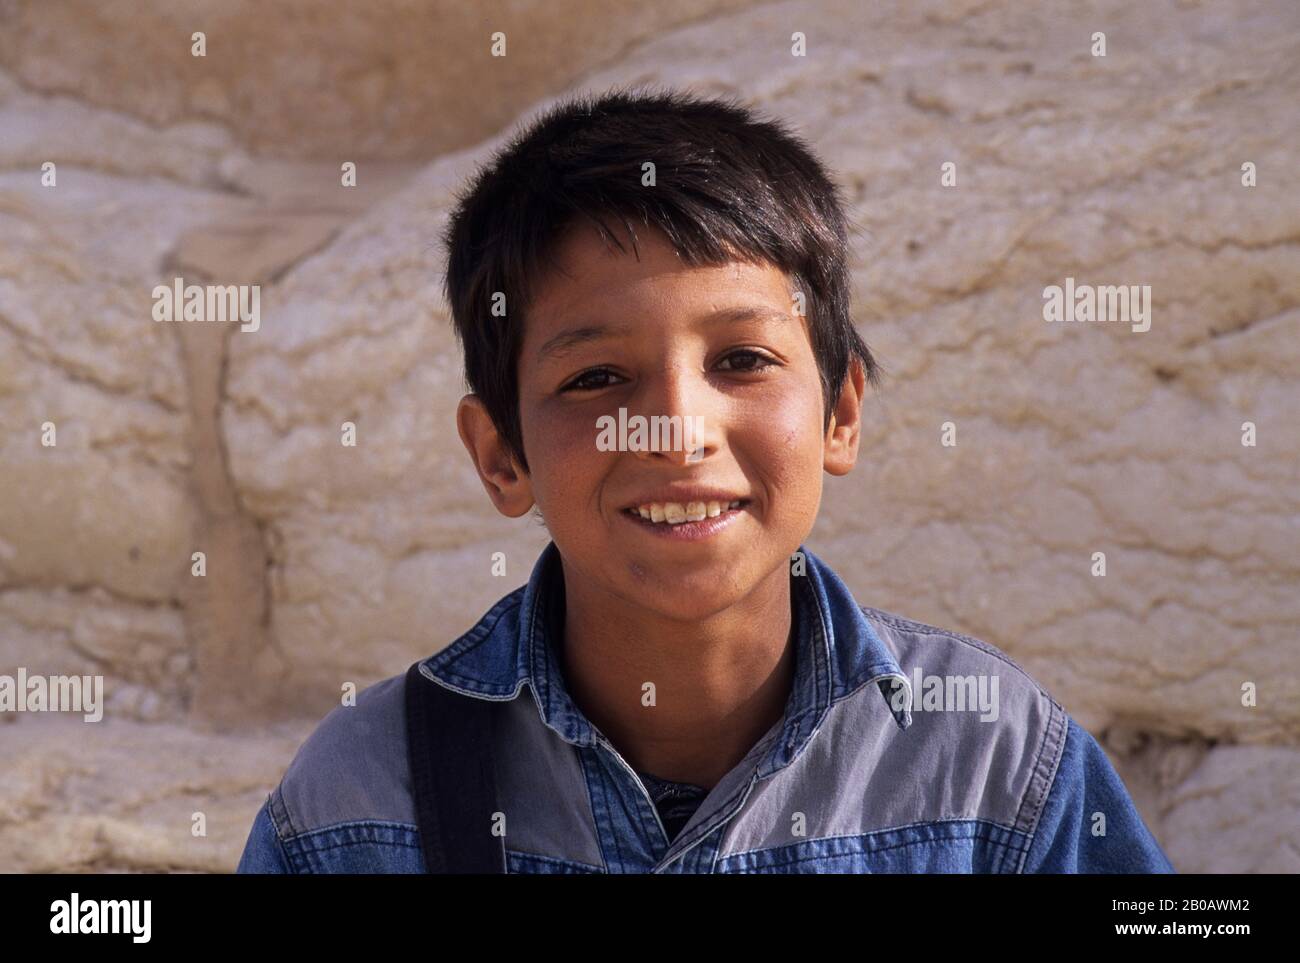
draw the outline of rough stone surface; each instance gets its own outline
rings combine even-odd
[[[650,34],[754,4],[757,0],[663,0],[636,4],[613,0],[367,0],[357,3],[304,0],[225,0],[218,4],[181,0],[133,0],[129,3],[104,3],[93,0],[1,0],[0,5],[0,63],[35,91],[69,94],[160,128],[192,120],[216,120],[262,154],[363,159],[419,159],[472,144],[500,129],[537,98],[612,60]],[[203,32],[207,55],[194,56],[192,36]],[[496,33],[504,35],[504,56],[493,56]]]
[[[101,723],[88,726],[79,719],[45,714],[0,724],[0,747],[4,761],[4,779],[0,797],[0,866],[6,872],[229,872],[235,867],[257,810],[281,774],[286,761],[309,733],[312,725],[302,722],[239,735],[221,735],[182,725],[149,725],[107,715]]]
[[[583,90],[642,80],[740,96],[793,123],[840,176],[853,206],[856,317],[888,376],[869,404],[859,468],[828,482],[811,545],[867,603],[982,638],[1008,651],[1103,743],[1180,871],[1292,871],[1300,867],[1300,496],[1295,467],[1300,448],[1300,185],[1295,166],[1300,14],[1292,3],[1013,4],[928,3],[711,4],[688,24],[683,3],[619,27],[594,28],[573,4],[569,34],[549,25],[550,67],[523,57],[500,93],[473,99],[377,25],[407,8],[383,3],[312,15],[288,65],[255,54],[292,31],[275,18],[191,75],[185,7],[146,3],[136,51],[92,37],[124,30],[116,8],[0,2],[0,621],[0,672],[103,672],[108,706],[104,724],[30,718],[0,726],[0,869],[231,869],[264,793],[346,682],[364,686],[445,645],[527,575],[547,536],[535,520],[504,520],[489,505],[453,427],[461,363],[441,297],[439,234],[455,190],[497,141],[475,141],[541,109],[579,74]],[[151,322],[151,289],[179,274],[200,283],[263,283],[260,332]],[[1070,277],[1087,284],[1151,284],[1155,311],[1148,333],[1113,324],[1049,325],[1042,320],[1042,289]],[[204,12],[210,43],[235,36],[239,3]],[[341,188],[336,150],[391,159],[360,163],[357,188]],[[188,836],[194,810],[209,812],[209,839]],[[40,187],[40,164],[58,164],[58,188]],[[192,578],[190,552],[203,549],[209,576]],[[790,57],[792,31],[807,34],[808,57]],[[507,578],[489,574],[494,551],[507,553]],[[1257,424],[1258,446],[1241,446],[1242,422]],[[1096,30],[1107,32],[1107,57],[1088,52]],[[1240,185],[1245,161],[1258,166],[1258,187]],[[39,444],[45,421],[57,425],[57,448]],[[357,447],[340,445],[342,423],[357,425]],[[956,163],[957,186],[940,186],[945,161]],[[1106,553],[1106,577],[1092,576],[1093,552]],[[945,421],[956,425],[956,447],[939,443]],[[1242,706],[1242,684],[1255,684],[1258,705]]]

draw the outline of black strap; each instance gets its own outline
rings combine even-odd
[[[492,725],[495,707],[493,702],[455,693],[421,674],[418,661],[409,668],[406,678],[406,711],[409,760],[421,845],[428,873],[506,873],[504,836],[492,834],[493,814],[497,810],[492,751]]]

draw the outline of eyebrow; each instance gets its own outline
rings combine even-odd
[[[629,324],[596,324],[567,329],[548,340],[539,350],[537,356],[538,360],[559,357],[584,344],[625,335],[632,331],[633,326]],[[741,305],[715,311],[701,318],[702,323],[713,325],[747,321],[761,323],[791,321],[794,316],[769,306]]]

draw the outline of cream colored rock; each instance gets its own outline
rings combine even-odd
[[[1293,747],[1247,747],[1223,746],[1213,749],[1198,768],[1162,800],[1166,851],[1180,873],[1221,873],[1225,872],[1294,874],[1300,871],[1296,815],[1300,810],[1300,751]]]
[[[0,7],[0,64],[33,90],[67,94],[162,128],[200,119],[222,124],[244,145],[258,153],[291,156],[404,159],[425,158],[474,143],[502,128],[538,97],[619,56],[628,45],[683,23],[756,4],[756,0],[658,0],[654,3],[615,3],[587,0],[517,2],[445,0],[412,4],[403,0],[319,3],[302,0],[271,4],[253,0],[179,6],[167,0],[140,0],[123,6],[87,0],[50,4],[35,0],[9,0]],[[193,56],[195,32],[203,32],[207,56]],[[505,56],[492,56],[496,33],[504,35]]]
[[[283,763],[309,733],[311,726],[300,723],[252,734],[221,736],[174,724],[146,725],[108,716],[98,724],[55,715],[29,715],[0,722],[0,758],[5,759],[5,778],[0,781],[0,872],[231,872],[237,863],[256,812],[280,776]]]
[[[1292,4],[1124,5],[902,3],[832,2],[710,6],[677,30],[685,5],[650,5],[616,28],[579,15],[511,28],[512,84],[471,102],[446,76],[485,75],[446,11],[419,22],[442,27],[443,62],[383,3],[306,14],[296,59],[280,57],[285,13],[262,11],[256,38],[236,32],[240,3],[197,16],[166,4],[145,5],[135,28],[151,55],[117,42],[119,14],[82,5],[0,4],[0,185],[0,658],[37,672],[105,671],[111,723],[81,743],[81,729],[0,722],[0,757],[20,761],[0,792],[0,869],[232,868],[254,812],[299,742],[350,682],[362,688],[446,644],[527,577],[547,534],[534,518],[505,520],[490,507],[453,428],[461,361],[441,298],[440,232],[455,189],[500,140],[478,141],[546,107],[575,70],[588,90],[639,80],[742,96],[797,126],[840,177],[852,207],[856,317],[888,376],[867,407],[858,469],[828,480],[811,547],[841,573],[863,602],[982,638],[1006,650],[1106,745],[1179,870],[1294,871],[1294,758],[1300,735],[1296,452],[1300,452],[1300,234],[1294,128],[1297,10]],[[149,291],[174,275],[264,285],[262,326],[253,334],[151,322]],[[1152,330],[1042,321],[1043,288],[1064,281],[1152,285]],[[225,814],[221,846],[203,848],[176,821],[187,773],[195,800]],[[228,54],[196,65],[187,50],[191,28]],[[339,155],[360,157],[357,189],[340,187]],[[536,63],[529,36],[569,56]],[[206,580],[189,575],[196,545],[209,554]],[[1106,59],[1087,51],[1100,22],[1109,36]],[[43,161],[59,164],[59,187],[39,187]],[[789,56],[794,29],[807,34],[809,56]],[[421,158],[463,146],[423,166],[364,158]],[[58,448],[39,446],[44,421],[58,425]],[[276,715],[294,716],[280,737],[263,730]],[[1257,424],[1257,446],[1241,446],[1241,422]],[[1244,161],[1257,165],[1258,187],[1240,185]],[[957,447],[940,445],[943,423],[956,426]],[[1106,577],[1091,575],[1094,552],[1106,553]],[[939,183],[946,161],[956,164],[956,187]],[[211,719],[225,736],[189,729]]]

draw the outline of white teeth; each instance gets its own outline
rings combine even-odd
[[[656,523],[679,524],[689,521],[697,521],[718,516],[725,512],[740,506],[740,500],[734,500],[728,503],[718,501],[678,503],[650,503],[631,509],[642,518]]]

